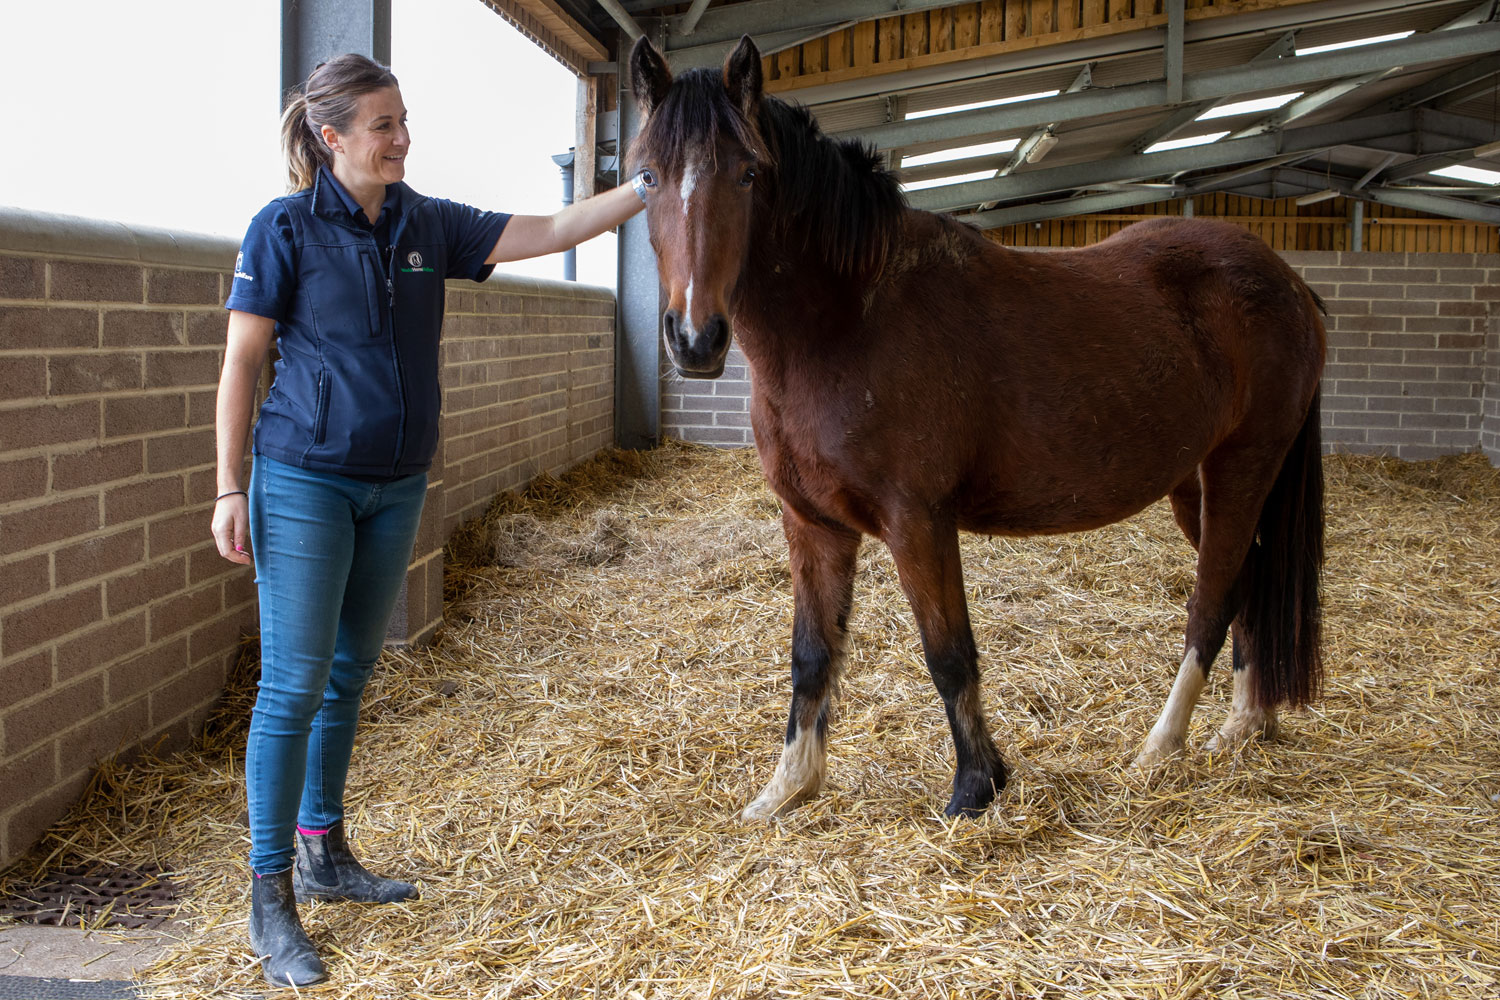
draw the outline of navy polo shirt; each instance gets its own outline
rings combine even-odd
[[[275,376],[255,427],[255,453],[301,467],[364,478],[392,479],[428,470],[435,454],[440,419],[439,352],[446,278],[487,279],[494,267],[484,263],[511,216],[418,194],[404,183],[388,185],[381,212],[374,225],[326,167],[320,169],[312,188],[274,200],[253,219],[242,244],[226,306],[275,320],[278,354]]]

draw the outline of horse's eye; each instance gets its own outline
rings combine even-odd
[[[756,172],[754,168],[746,168],[739,183],[743,187],[747,187],[751,186],[756,176]]]
[[[645,186],[652,188],[656,187],[657,183],[656,177],[652,171],[648,169],[642,169],[639,174],[640,177]]]

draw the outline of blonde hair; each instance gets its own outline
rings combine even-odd
[[[304,86],[289,93],[281,124],[282,145],[288,173],[288,191],[293,193],[312,187],[319,165],[331,162],[332,155],[323,138],[321,130],[326,125],[338,132],[347,132],[354,121],[359,98],[367,93],[399,85],[389,68],[362,55],[349,53],[320,64],[312,73]]]

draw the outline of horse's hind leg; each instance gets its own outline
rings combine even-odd
[[[770,782],[742,813],[745,820],[766,820],[798,805],[820,791],[825,772],[828,711],[844,658],[847,625],[852,599],[852,585],[860,536],[857,532],[804,519],[789,507],[784,508],[783,525],[788,544],[795,602],[792,660],[793,693],[782,756]]]
[[[1255,684],[1254,665],[1245,662],[1241,651],[1247,647],[1237,619],[1231,630],[1233,669],[1233,700],[1229,715],[1218,734],[1207,745],[1207,749],[1215,750],[1253,739],[1274,737],[1278,726],[1275,708],[1258,706],[1253,694]],[[1170,495],[1171,506],[1177,523],[1196,551],[1201,540],[1202,493],[1196,473],[1177,486]]]
[[[944,704],[955,745],[957,761],[952,797],[945,811],[948,816],[974,816],[983,812],[1006,782],[1006,770],[988,730],[980,702],[978,656],[968,616],[956,526],[923,520],[902,525],[887,537],[906,594],[919,627],[929,672]]]
[[[1222,447],[1203,461],[1198,478],[1179,485],[1171,495],[1175,517],[1198,549],[1197,578],[1189,606],[1185,653],[1166,704],[1134,763],[1137,768],[1148,768],[1183,750],[1190,719],[1213,662],[1222,647],[1239,608],[1241,580],[1246,559],[1256,531],[1260,510],[1279,465],[1281,455]],[[1196,537],[1190,529],[1194,500],[1199,511]]]

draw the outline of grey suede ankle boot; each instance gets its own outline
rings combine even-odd
[[[355,859],[346,842],[343,821],[338,821],[323,834],[307,834],[299,829],[296,835],[296,860],[293,872],[293,884],[298,902],[313,899],[387,903],[417,898],[419,890],[411,883],[378,877],[369,872]]]
[[[249,937],[252,950],[261,959],[263,976],[271,986],[307,986],[328,979],[328,973],[302,926],[295,905],[291,869],[253,878]]]

